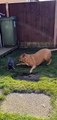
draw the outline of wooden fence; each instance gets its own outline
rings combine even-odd
[[[9,4],[9,15],[12,16],[16,16],[17,30],[17,38],[19,46],[24,47],[53,47],[54,45],[54,29],[55,13],[55,1],[47,1],[49,2],[45,1],[47,2],[35,2],[25,3],[21,3]],[[5,5],[3,5],[0,10],[1,12],[5,12],[6,13],[4,9]]]

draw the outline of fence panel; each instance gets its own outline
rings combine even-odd
[[[45,47],[48,47],[46,46],[50,47],[54,45],[54,40],[53,42],[54,36],[54,25],[55,9],[55,1],[47,1],[45,2],[37,2],[21,3],[17,3],[9,4],[9,15],[12,16],[16,16],[17,24],[17,37],[19,44],[20,45],[25,47],[30,46],[28,47],[32,46]],[[1,6],[0,10],[2,8]]]
[[[6,9],[5,4],[0,4],[0,13],[4,13],[6,16]]]

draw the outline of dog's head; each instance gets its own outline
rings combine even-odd
[[[19,60],[21,62],[25,62],[27,57],[27,54],[26,53],[22,53],[24,54],[20,55]]]

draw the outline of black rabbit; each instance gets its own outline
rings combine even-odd
[[[14,70],[15,68],[15,62],[13,58],[12,57],[8,57],[8,59],[7,66],[10,71],[10,69]]]

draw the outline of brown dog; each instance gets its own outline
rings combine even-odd
[[[52,56],[51,51],[52,51],[54,50],[46,49],[42,49],[37,52],[33,54],[28,54],[24,53],[19,57],[19,61],[23,62],[19,64],[16,65],[24,65],[31,66],[30,73],[32,73],[33,69],[37,68],[35,67],[37,66],[44,62],[45,61],[49,62],[48,63],[48,66],[51,62],[51,58]]]

